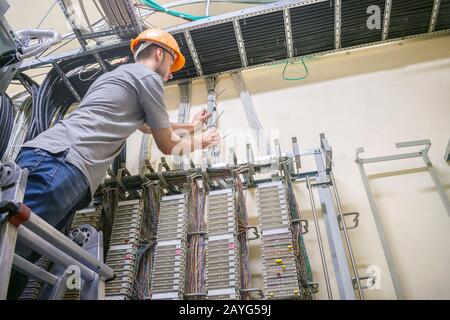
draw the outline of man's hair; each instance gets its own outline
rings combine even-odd
[[[154,44],[151,44],[151,45],[142,50],[138,55],[136,60],[142,60],[150,58],[156,50],[157,49],[162,47],[160,47]],[[144,44],[146,42],[142,42],[140,45],[140,46]],[[165,50],[162,51],[165,53]],[[165,56],[165,55],[166,54],[162,55]]]

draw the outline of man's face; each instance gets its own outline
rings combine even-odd
[[[163,49],[159,48],[158,48],[156,52],[157,62],[158,60],[159,64],[156,70],[155,70],[163,79],[166,82],[171,79],[172,79],[172,75],[170,71],[171,68],[174,62],[173,56],[169,53]]]

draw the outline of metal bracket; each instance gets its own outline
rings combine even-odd
[[[367,280],[367,285],[361,285],[361,288],[364,289],[369,289],[375,286],[376,285],[376,281],[377,277],[372,274],[364,274],[366,275],[359,276],[360,280]],[[355,290],[357,289],[357,280],[354,278],[352,278],[352,280]]]
[[[293,223],[300,223],[301,228],[303,236],[304,235],[306,235],[309,231],[309,221],[306,219],[294,219],[290,221]]]
[[[0,202],[7,201],[22,201],[25,193],[25,188],[28,175],[28,169],[21,169],[18,165],[13,162],[7,162],[1,165],[0,176]]]
[[[170,185],[167,182],[165,178],[162,173],[163,164],[161,161],[158,165],[158,169],[157,173],[158,177],[162,184],[163,188],[170,189]]]
[[[289,58],[293,58],[294,56],[293,40],[292,35],[292,30],[290,14],[290,10],[291,9],[287,8],[283,10],[284,19],[284,23],[286,40],[286,44],[288,56]]]
[[[384,41],[388,38],[390,22],[391,12],[392,4],[392,0],[386,0],[385,6],[385,10],[383,27],[381,40]]]
[[[197,52],[193,41],[189,31],[185,30],[183,33],[185,37],[187,45],[193,60],[197,73],[199,76],[203,76],[203,72],[199,57]]]
[[[65,74],[62,69],[56,61],[53,61],[52,64],[55,70],[61,78],[64,83],[72,94],[76,99],[79,102],[81,102],[82,98],[73,86]]]
[[[254,237],[252,238],[249,237],[248,240],[251,241],[256,240],[260,238],[260,235],[258,230],[256,226],[247,226],[247,231],[251,230],[249,229],[253,230],[253,233]]]
[[[251,299],[254,300],[264,299],[264,294],[262,290],[257,288],[248,288],[246,289],[239,289],[240,293],[253,293],[253,292],[257,294],[259,296],[256,298]]]
[[[441,4],[441,0],[434,0],[433,7],[432,15],[431,17],[429,26],[428,31],[430,33],[435,31],[435,28],[437,20],[439,13],[440,6]]]
[[[118,169],[117,175],[116,178],[117,184],[121,186],[125,191],[126,189],[126,188],[122,181],[122,178],[131,175],[127,168],[125,167]]]
[[[170,168],[165,158],[166,157],[161,157],[161,163],[164,167],[166,171],[170,171]]]
[[[240,56],[242,65],[244,68],[248,66],[248,64],[245,47],[240,27],[240,23],[238,19],[234,19],[233,21],[233,25],[237,44],[239,49]]]
[[[205,186],[208,192],[209,192],[211,184],[211,181],[207,172],[207,163],[205,162],[203,162],[201,168],[201,173],[203,178],[205,182]]]
[[[317,294],[319,291],[319,283],[315,282],[308,282],[307,284],[313,294]]]
[[[151,173],[155,173],[155,171],[151,165],[149,160],[147,158],[145,161],[145,168]]]
[[[360,216],[359,212],[352,212],[348,213],[343,213],[344,218],[347,216],[354,216],[353,221],[352,219],[353,224],[354,225],[350,227],[346,226],[347,231],[348,230],[355,229],[359,226],[359,216]],[[344,230],[342,223],[342,221],[341,216],[338,216],[339,228],[342,230]]]
[[[248,175],[247,173],[248,181],[248,185],[250,186],[254,186],[255,184],[253,175],[255,174],[254,165],[253,167],[254,157],[250,142],[246,144],[246,148],[248,167]]]
[[[39,299],[48,300],[61,300],[64,296],[67,289],[67,281],[71,273],[69,273],[67,269],[62,268],[61,266],[57,266],[54,270],[64,270],[61,272],[56,272],[58,279],[55,285],[51,286],[47,284],[45,284],[42,290],[42,292],[39,298]]]
[[[324,133],[321,133],[320,136],[320,140],[322,151],[323,149],[325,153],[325,157],[326,169],[330,171],[333,163],[332,158],[332,149],[329,144],[327,139],[326,138]]]
[[[419,140],[409,141],[405,142],[395,143],[395,146],[398,148],[410,147],[415,146],[425,146],[425,149],[422,149],[426,152],[428,152],[431,146],[431,141],[428,139],[424,139],[426,140]]]
[[[301,161],[299,143],[298,145],[297,137],[293,137],[291,138],[292,142],[293,156],[294,156],[297,170],[296,171],[297,175],[300,171],[301,167]]]
[[[335,49],[340,49],[341,47],[341,0],[335,0]]]

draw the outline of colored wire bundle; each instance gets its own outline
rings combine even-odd
[[[143,209],[144,211],[140,237],[139,240],[138,251],[136,255],[136,260],[137,270],[135,280],[133,286],[133,299],[143,300],[148,299],[151,295],[151,277],[156,241],[158,218],[159,207],[161,196],[161,190],[158,183],[149,183],[144,185],[143,186],[142,193]]]
[[[302,228],[300,221],[300,213],[297,201],[296,200],[290,176],[289,168],[288,164],[285,162],[281,164],[283,169],[289,207],[289,211],[292,223],[292,229],[294,244],[294,250],[296,257],[297,271],[299,276],[300,284],[302,288],[301,293],[303,299],[312,299],[313,295],[308,284],[312,282],[312,272],[303,237]]]
[[[118,189],[110,187],[102,190],[104,196],[103,200],[102,205],[103,212],[101,221],[103,234],[104,234],[104,255],[106,258],[109,248],[110,240],[114,218],[115,213],[119,202],[119,198]]]
[[[240,250],[241,285],[241,289],[247,289],[251,288],[251,274],[249,268],[249,253],[247,231],[247,216],[246,201],[244,193],[243,186],[239,173],[237,170],[233,172],[233,177],[235,189],[235,195],[236,211],[238,223],[238,238]],[[243,300],[248,300],[251,298],[249,292],[244,292],[241,296]]]
[[[201,178],[191,178],[190,183],[189,216],[188,217],[188,238],[187,245],[188,249],[187,258],[188,277],[187,292],[193,300],[201,300],[205,298],[206,290],[206,277],[205,273],[206,261],[206,253],[205,249],[206,243],[206,227],[204,217],[205,213],[206,191]]]

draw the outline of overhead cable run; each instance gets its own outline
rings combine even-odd
[[[250,95],[247,89],[244,81],[241,72],[231,73],[231,75],[237,89],[239,90],[240,94],[241,101],[245,112],[246,117],[250,127],[255,135],[257,143],[258,154],[265,155],[270,155],[271,151],[270,145],[264,132],[262,126],[255,109]]]

